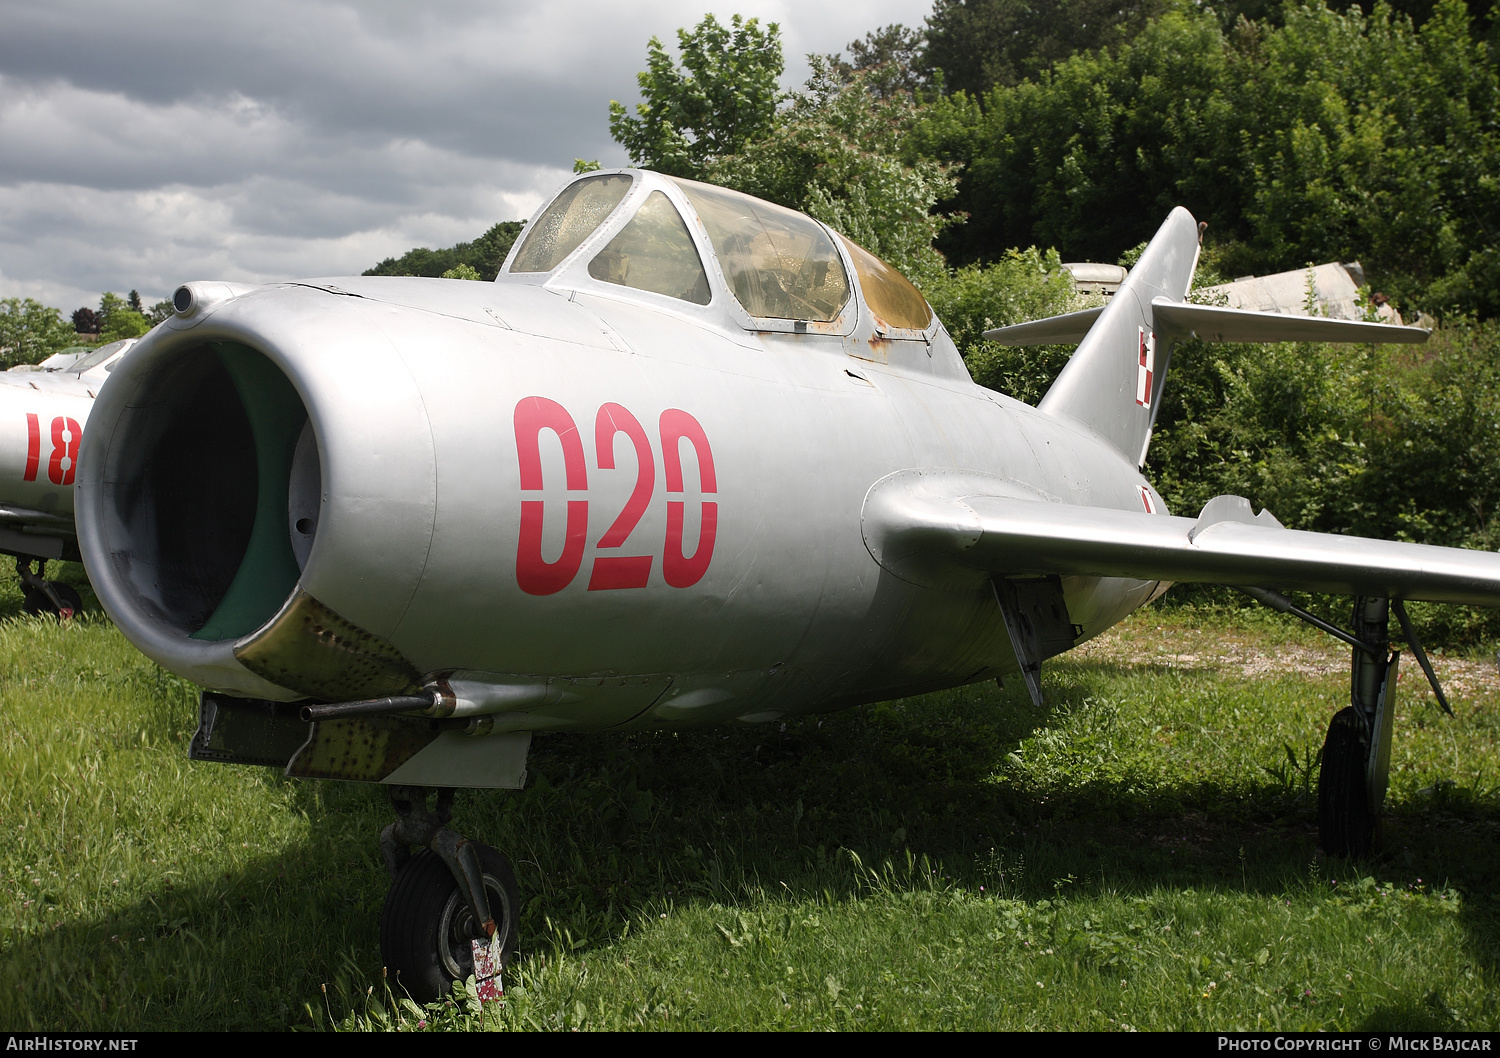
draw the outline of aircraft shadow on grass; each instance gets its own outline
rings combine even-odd
[[[1029,900],[1054,897],[1057,879],[1070,879],[1069,896],[1174,888],[1279,894],[1307,880],[1316,852],[1315,806],[1305,793],[1271,777],[1252,785],[1168,780],[1144,793],[1130,793],[1118,781],[1090,780],[1041,790],[1019,781],[1007,759],[1025,739],[1085,705],[1087,686],[1050,687],[1047,707],[1035,709],[1018,683],[1000,692],[989,685],[778,725],[664,734],[547,736],[537,739],[527,789],[518,793],[468,792],[458,799],[454,822],[478,840],[511,849],[526,902],[521,919],[522,955],[558,946],[578,952],[610,946],[628,923],[697,902],[749,907],[783,892],[857,899],[871,881],[844,850],[854,850],[867,869],[892,864],[884,884],[926,886],[933,870],[948,884]],[[11,939],[4,965],[5,1021],[13,1026],[84,1028],[246,1028],[309,1023],[308,1002],[342,1016],[380,976],[377,910],[386,884],[367,835],[390,817],[383,791],[360,784],[290,783],[268,770],[262,780],[307,815],[309,832],[281,854],[151,893],[114,916]],[[1397,886],[1440,877],[1463,894],[1470,953],[1484,973],[1500,971],[1500,932],[1489,896],[1496,847],[1473,836],[1500,823],[1500,812],[1453,797],[1445,804],[1394,805],[1386,820],[1385,851],[1372,863],[1322,862],[1323,881],[1372,875]],[[1439,995],[1381,1007],[1364,1027],[1439,1029],[1453,1024]]]

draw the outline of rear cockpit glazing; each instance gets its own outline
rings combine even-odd
[[[838,319],[850,296],[851,288],[839,254],[827,231],[813,219],[792,210],[727,189],[683,179],[675,179],[704,226],[729,287],[750,317],[827,323]]]

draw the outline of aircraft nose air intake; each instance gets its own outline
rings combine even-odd
[[[220,321],[223,308],[193,330],[162,328],[110,379],[94,412],[105,428],[84,437],[93,475],[80,463],[78,503],[91,512],[81,520],[80,547],[101,601],[121,629],[147,655],[215,691],[273,699],[354,698],[402,692],[416,676],[410,665],[388,639],[417,581],[432,529],[432,474],[423,413],[403,369],[368,351],[359,367],[367,389],[383,396],[352,400],[337,342],[306,350],[284,348],[239,320]],[[401,455],[381,461],[378,474],[337,473],[384,447]],[[359,330],[338,319],[340,333]]]
[[[262,355],[239,343],[211,343],[181,356],[143,388],[118,422],[110,448],[112,466],[103,494],[110,520],[113,568],[106,576],[134,595],[137,606],[179,635],[202,641],[234,640],[272,617],[297,583],[298,564],[284,525],[289,477],[296,445],[307,419],[306,409],[286,376]]]

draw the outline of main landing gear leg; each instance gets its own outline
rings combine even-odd
[[[23,611],[31,616],[49,612],[67,621],[81,608],[81,597],[69,584],[44,579],[46,560],[17,557],[17,572],[23,587]]]
[[[464,981],[474,970],[472,942],[499,939],[502,967],[508,965],[517,943],[519,902],[518,888],[510,864],[497,850],[470,840],[449,829],[454,790],[439,790],[434,810],[427,809],[428,790],[393,785],[389,794],[399,819],[383,830],[380,841],[383,859],[393,880],[381,916],[381,947],[383,960],[397,987],[423,1002],[446,996],[454,981]],[[421,846],[414,856],[410,846]]]
[[[1334,715],[1325,740],[1318,786],[1319,843],[1329,855],[1363,857],[1369,854],[1375,842],[1379,813],[1384,800],[1388,779],[1393,703],[1399,655],[1389,650],[1389,599],[1379,597],[1355,598],[1353,619],[1354,635],[1361,645],[1352,649],[1351,704]]]

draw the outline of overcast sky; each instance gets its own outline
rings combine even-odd
[[[266,0],[240,5],[164,0],[0,0],[0,297],[30,296],[65,311],[97,303],[102,290],[139,290],[150,304],[187,279],[266,280],[356,273],[418,244],[436,248],[478,236],[497,220],[524,219],[566,177],[576,156],[625,165],[626,157],[608,135],[607,106],[611,98],[634,104],[650,36],[675,44],[675,29],[694,25],[710,9],[724,22],[734,13],[780,23],[787,64],[784,87],[796,87],[807,75],[806,52],[831,52],[891,21],[920,26],[932,0],[833,0],[817,5],[759,0],[712,6],[703,0],[554,0],[550,3],[505,0]]]

